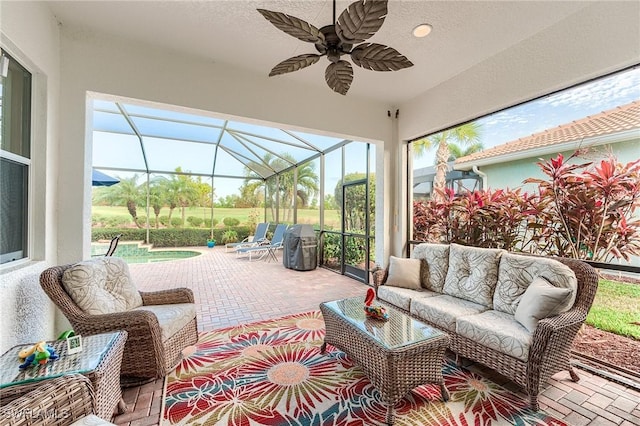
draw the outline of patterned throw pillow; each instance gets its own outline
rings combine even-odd
[[[130,278],[128,266],[122,259],[111,257],[105,257],[81,262],[64,271],[62,280],[63,286],[69,295],[82,310],[93,315],[123,312],[142,305],[142,298]]]
[[[498,276],[498,268],[500,257],[505,250],[470,247],[454,244],[450,244],[449,268],[445,281],[443,293],[477,303],[492,309],[493,296]]]
[[[421,287],[420,275],[421,263],[419,259],[398,258],[391,255],[389,266],[389,273],[386,281],[386,285],[404,288],[419,290]]]

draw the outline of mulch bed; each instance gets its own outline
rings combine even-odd
[[[614,366],[618,366],[636,373],[640,376],[640,341],[597,329],[584,324],[578,335],[574,341],[573,350],[579,353],[587,355],[596,359],[601,360]]]

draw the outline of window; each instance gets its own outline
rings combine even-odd
[[[25,68],[3,51],[0,69],[3,73],[0,77],[0,240],[0,265],[28,257],[28,197],[30,157],[32,76]]]
[[[462,244],[577,258],[599,262],[627,262],[633,266],[640,266],[640,257],[633,248],[639,234],[635,225],[639,213],[630,207],[638,195],[623,185],[613,196],[608,186],[598,185],[597,178],[622,181],[635,172],[634,164],[640,157],[640,67],[636,66],[509,108],[410,142],[408,146],[408,220],[409,240],[413,243],[424,241]],[[560,187],[567,189],[565,197],[552,197],[540,181],[548,182],[555,177]],[[589,178],[603,160],[614,172],[610,178],[599,172]],[[568,164],[576,166],[563,174],[557,164]],[[602,202],[607,197],[616,198],[616,203]],[[562,182],[572,182],[574,186],[567,186]],[[584,181],[577,176],[586,173]],[[628,232],[626,223],[632,224]]]

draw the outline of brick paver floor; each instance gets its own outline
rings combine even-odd
[[[311,271],[296,271],[284,268],[281,263],[254,260],[250,262],[246,257],[237,258],[234,253],[226,253],[222,246],[211,249],[195,248],[203,254],[193,258],[167,262],[130,265],[131,273],[140,290],[158,290],[179,287],[187,287],[193,290],[197,306],[198,329],[204,331],[318,309],[319,302],[364,294],[367,288],[364,284],[322,268]],[[556,374],[539,397],[541,408],[555,417],[575,426],[590,425],[640,425],[640,392],[582,370],[576,370],[582,379],[577,384],[570,381],[566,372]],[[115,417],[112,421],[119,425],[142,426],[159,424],[164,380],[160,379],[139,387],[124,389],[124,398],[129,408],[126,413]],[[467,367],[526,398],[517,385],[489,369],[471,362]]]

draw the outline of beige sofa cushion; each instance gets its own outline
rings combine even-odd
[[[155,314],[158,320],[161,331],[163,341],[167,340],[191,321],[196,315],[195,304],[191,303],[183,303],[179,304],[155,305],[148,305],[139,307],[133,310],[142,310],[149,311]]]
[[[572,306],[575,300],[577,289],[577,280],[573,271],[567,266],[556,260],[544,258],[506,253],[501,256],[497,283],[493,300],[493,309],[514,315],[528,286],[539,276],[555,287],[569,289],[571,294],[565,299],[560,311],[566,311]]]
[[[567,310],[567,301],[571,300],[574,292],[568,288],[560,288],[554,286],[541,277],[538,277],[530,284],[524,293],[515,312],[515,319],[530,331],[534,331],[539,320],[556,315]]]
[[[421,283],[422,287],[435,292],[442,293],[449,265],[449,245],[441,244],[422,243],[414,247],[411,257],[422,260],[423,264]]]
[[[432,292],[425,289],[416,290],[384,285],[378,288],[378,298],[395,306],[397,306],[409,312],[412,299],[423,297],[437,296],[441,293]]]
[[[63,286],[69,295],[84,312],[94,315],[123,312],[142,305],[142,299],[130,277],[128,266],[122,259],[111,257],[104,257],[80,262],[65,271],[62,280]]]
[[[490,310],[476,315],[466,316],[458,318],[456,327],[456,331],[459,335],[463,336],[490,348],[509,355],[526,362],[528,358],[528,354],[532,339],[532,335],[528,330],[515,320],[515,316],[494,310]]]
[[[421,269],[421,263],[418,259],[400,258],[391,255],[390,259],[388,276],[385,285],[390,286],[413,289],[420,289],[421,287],[420,273]]]
[[[450,244],[449,267],[443,289],[444,294],[456,297],[480,304],[488,308],[492,308],[494,292],[498,277],[498,271],[501,255],[506,251],[497,249],[491,249],[461,246],[457,244]]]
[[[458,298],[446,295],[440,295],[432,297],[415,298],[411,300],[410,313],[435,325],[444,330],[456,331],[456,319],[463,316],[478,314],[488,309],[485,306]]]

